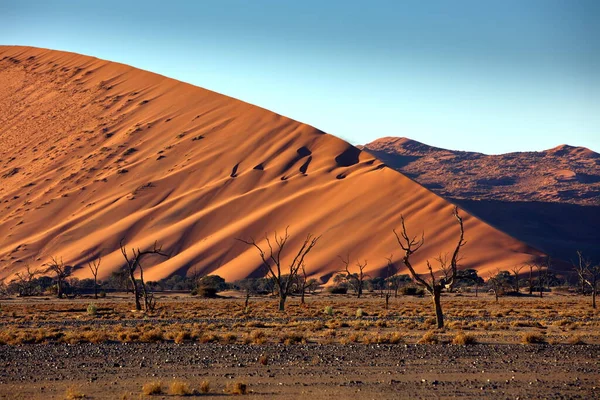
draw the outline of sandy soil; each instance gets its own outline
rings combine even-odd
[[[270,398],[378,398],[448,398],[452,397],[475,398],[572,398],[591,399],[600,397],[600,345],[571,346],[553,345],[482,345],[464,346],[442,345],[282,345],[153,344],[90,344],[86,345],[28,345],[16,347],[0,347],[0,358],[4,361],[0,376],[0,398],[39,399],[63,398],[66,388],[74,385],[84,394],[94,399],[113,399],[126,394],[138,399],[143,383],[161,379],[165,388],[174,378],[182,380],[197,388],[202,380],[209,380],[214,397],[223,397],[226,385],[232,382],[247,383],[251,397]],[[266,366],[259,362],[262,356],[267,356]]]

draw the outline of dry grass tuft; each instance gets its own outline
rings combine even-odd
[[[247,384],[242,382],[237,382],[230,384],[227,388],[227,392],[234,395],[246,395],[247,393]]]
[[[163,393],[162,386],[162,382],[158,381],[152,381],[154,382],[150,382],[143,385],[142,390],[143,394],[148,395],[159,395]]]
[[[457,345],[472,345],[477,343],[476,337],[470,334],[467,334],[462,331],[457,333],[454,337],[452,341],[452,344]]]
[[[417,344],[438,344],[439,340],[437,336],[434,331],[427,331],[417,342]]]
[[[546,343],[546,339],[544,335],[538,333],[532,332],[527,332],[522,335],[521,339],[521,343],[524,344],[542,344]]]
[[[65,399],[69,400],[84,399],[86,398],[86,395],[82,393],[79,389],[73,386],[71,386],[66,389],[65,395]]]
[[[200,387],[200,392],[205,394],[210,392],[210,382],[206,380],[205,380],[201,382]]]
[[[189,395],[192,393],[188,384],[185,382],[178,380],[174,380],[171,384],[169,388],[169,394],[171,395],[175,395],[184,396]]]

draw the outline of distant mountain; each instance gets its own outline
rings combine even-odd
[[[448,150],[431,146],[403,137],[385,137],[360,147],[374,155],[391,167],[403,173],[434,192],[463,207],[490,224],[547,253],[568,261],[574,258],[576,250],[580,249],[600,259],[600,161],[600,154],[586,148],[563,145],[545,151],[535,152],[519,152],[497,155],[486,155],[480,153]]]
[[[600,205],[600,155],[586,148],[563,145],[545,151],[535,152],[519,152],[496,155],[487,155],[479,153],[448,150],[426,145],[417,141],[401,137],[385,137],[365,145],[364,149],[376,156],[390,166],[402,172],[433,191],[445,197],[457,199],[515,201],[533,201],[590,205]]]

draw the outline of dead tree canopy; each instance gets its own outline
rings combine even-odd
[[[66,278],[70,276],[72,272],[72,267],[68,265],[64,265],[62,258],[60,260],[54,257],[51,257],[51,261],[43,265],[47,267],[46,273],[51,272],[55,274],[55,278],[57,286],[57,297],[62,299],[64,290],[64,285]]]
[[[290,238],[287,226],[284,233],[280,235],[275,230],[272,241],[269,235],[265,234],[266,247],[257,243],[253,237],[248,240],[238,238],[237,240],[242,242],[257,249],[259,253],[267,278],[272,278],[277,286],[279,298],[279,310],[284,312],[286,299],[291,292],[294,284],[297,280],[300,269],[304,267],[305,258],[317,243],[321,236],[315,236],[310,233],[308,234],[288,266],[283,265],[283,256]]]
[[[358,272],[350,272],[350,256],[351,255],[347,254],[346,258],[338,256],[344,265],[345,267],[342,273],[345,273],[345,278],[355,290],[357,294],[357,298],[360,298],[363,292],[364,286],[364,280],[370,276],[364,273],[364,271],[368,263],[366,259],[364,262],[358,261],[356,263],[356,267],[358,268]]]
[[[412,255],[420,249],[425,244],[425,237],[424,232],[421,237],[415,236],[411,237],[407,232],[404,216],[401,215],[402,230],[399,234],[394,230],[397,241],[404,252],[402,261],[409,271],[416,283],[426,289],[433,299],[438,329],[444,326],[442,307],[441,309],[441,293],[443,289],[451,289],[454,285],[456,281],[458,267],[457,266],[461,258],[460,253],[461,248],[465,245],[463,220],[458,211],[456,206],[453,211],[453,215],[457,221],[460,229],[458,240],[449,262],[449,270],[447,265],[442,265],[443,269],[448,269],[443,277],[436,277],[430,262],[427,259],[426,264],[429,271],[429,278],[425,278],[416,272],[410,259]],[[447,263],[446,259],[440,257],[437,261]]]
[[[143,297],[144,301],[144,307],[146,311],[152,311],[155,305],[152,293],[147,290],[143,275],[143,268],[141,263],[142,259],[150,255],[157,255],[168,258],[168,254],[162,251],[162,247],[155,242],[152,248],[142,251],[138,248],[132,248],[130,258],[122,239],[120,245],[120,249],[126,261],[126,268],[133,288],[136,310],[141,312],[142,308],[140,299]],[[135,277],[135,272],[139,269],[140,273],[139,286]]]
[[[596,310],[596,300],[598,288],[598,284],[600,283],[600,264],[594,265],[590,259],[583,256],[583,254],[581,251],[577,251],[578,257],[578,264],[574,265],[574,269],[575,269],[581,282],[587,285],[591,288],[592,296],[592,307]]]

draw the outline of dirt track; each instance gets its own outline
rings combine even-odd
[[[273,398],[364,398],[443,398],[447,397],[490,398],[600,398],[600,345],[479,345],[467,346],[441,345],[286,345],[154,344],[105,343],[107,344],[1,346],[0,351],[3,366],[0,377],[0,398],[20,399],[39,398],[64,398],[66,388],[74,385],[88,397],[96,399],[113,399],[128,394],[130,398],[138,398],[143,384],[155,380],[161,380],[166,388],[174,378],[184,380],[194,389],[204,380],[210,380],[212,395],[222,397],[227,383],[241,381],[247,383],[252,397]],[[266,366],[259,361],[262,355],[267,355]]]

